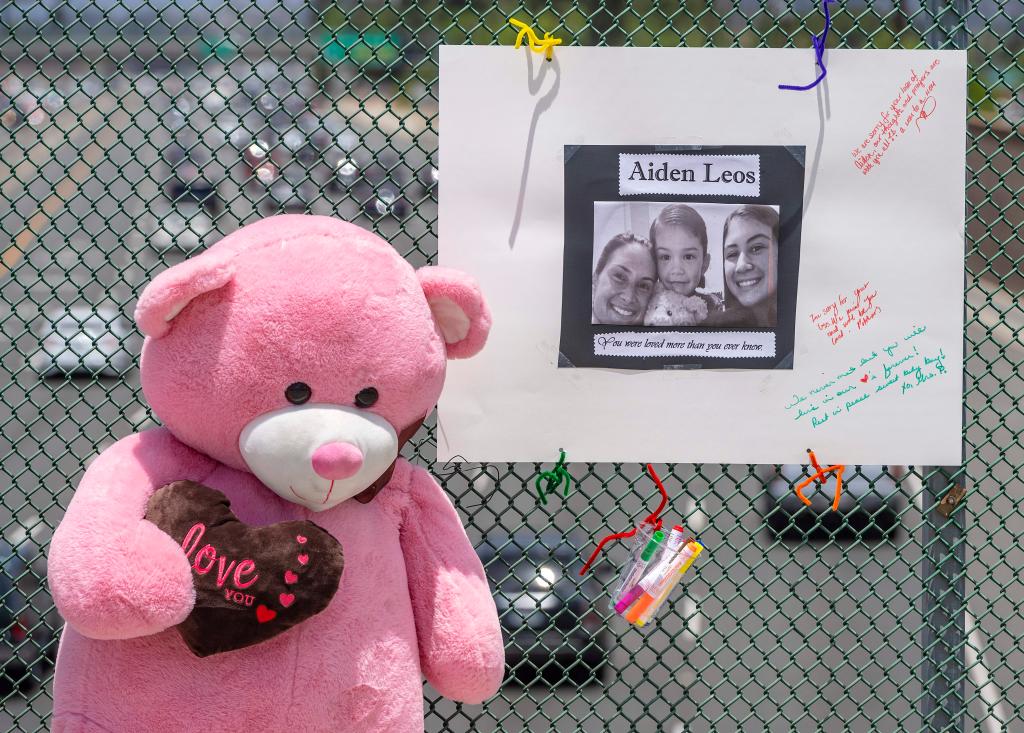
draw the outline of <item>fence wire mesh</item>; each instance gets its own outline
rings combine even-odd
[[[141,338],[128,319],[141,287],[159,272],[245,223],[282,210],[332,214],[376,230],[417,266],[435,261],[437,249],[437,49],[440,44],[512,44],[511,15],[580,45],[809,47],[823,19],[811,0],[506,2],[233,0],[119,3],[84,0],[8,0],[0,6],[0,300],[1,551],[0,582],[0,718],[8,731],[46,731],[52,700],[52,662],[61,625],[45,585],[46,545],[91,457],[118,438],[156,422],[140,395],[137,362]],[[566,500],[538,506],[532,485],[545,464],[435,464],[434,427],[430,422],[407,447],[408,457],[439,474],[478,547],[512,537],[525,552],[484,556],[502,613],[511,675],[498,697],[483,706],[459,706],[426,689],[426,724],[429,731],[986,731],[1024,730],[1024,629],[1022,445],[1022,238],[1024,67],[1021,2],[851,1],[833,5],[829,47],[968,48],[969,57],[965,464],[944,471],[908,466],[858,466],[839,515],[789,503],[802,467],[672,464],[656,466],[670,491],[673,511],[713,549],[656,627],[640,633],[606,610],[607,573],[580,584],[571,569],[604,528],[630,527],[653,490],[640,464],[569,464],[579,484]],[[957,480],[967,484],[968,496],[947,521],[935,506]]]

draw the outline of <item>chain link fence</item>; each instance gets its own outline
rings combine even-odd
[[[809,0],[508,2],[231,0],[186,1],[6,0],[0,6],[0,356],[4,376],[0,388],[0,552],[0,722],[9,731],[46,731],[52,700],[52,665],[61,623],[45,586],[45,547],[91,457],[118,438],[156,423],[140,395],[137,362],[141,339],[129,320],[139,289],[157,273],[255,218],[283,211],[333,214],[376,230],[417,266],[434,261],[437,250],[437,47],[441,44],[512,44],[511,15],[579,45],[808,47],[823,24],[819,6]],[[607,611],[608,571],[578,583],[579,556],[608,528],[631,527],[655,489],[639,464],[568,464],[577,485],[569,495],[538,506],[533,483],[546,464],[436,464],[432,422],[406,447],[407,456],[442,477],[488,567],[506,634],[510,676],[498,697],[483,706],[459,706],[426,689],[428,731],[953,731],[1024,731],[1023,510],[1022,330],[1024,51],[1021,0],[851,2],[834,5],[829,47],[968,48],[969,58],[965,465],[958,467],[857,466],[839,514],[789,503],[802,467],[670,464],[656,466],[671,494],[670,509],[711,548],[657,625],[641,633]],[[936,505],[959,483],[968,496],[946,520]],[[510,537],[521,550],[512,558],[497,550]]]

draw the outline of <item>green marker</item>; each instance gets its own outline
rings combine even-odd
[[[641,558],[644,562],[648,562],[651,558],[664,539],[664,533],[659,530],[655,531],[647,545],[641,554]]]

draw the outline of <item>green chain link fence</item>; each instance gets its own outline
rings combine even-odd
[[[45,731],[52,702],[52,660],[61,623],[45,587],[45,547],[91,457],[115,440],[155,422],[140,396],[136,361],[141,339],[127,319],[141,287],[160,271],[254,218],[286,210],[332,214],[375,229],[417,266],[433,261],[437,250],[437,48],[440,43],[511,44],[515,35],[506,20],[515,15],[574,44],[808,47],[823,19],[811,0],[507,2],[369,1],[231,0],[200,3],[7,0],[0,5],[0,353],[4,372],[0,390],[0,528],[5,538],[0,576],[0,720],[8,731]],[[891,0],[835,3],[829,47],[968,48],[969,57],[965,465],[951,468],[858,466],[840,516],[787,503],[801,467],[673,464],[657,466],[672,496],[671,508],[711,549],[658,625],[644,632],[629,628],[606,609],[607,572],[580,584],[572,571],[605,528],[627,528],[642,514],[654,489],[640,464],[569,464],[578,487],[539,506],[532,486],[543,464],[435,464],[434,426],[424,427],[406,453],[442,477],[475,543],[484,548],[510,536],[524,548],[516,558],[485,555],[502,613],[514,679],[482,707],[456,705],[426,688],[428,731],[1009,731],[1024,731],[1024,627],[1022,445],[1022,238],[1024,71],[1021,0],[986,3]],[[936,505],[959,482],[968,494],[947,521]]]

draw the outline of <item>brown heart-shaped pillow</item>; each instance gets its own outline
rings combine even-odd
[[[177,627],[189,648],[199,657],[238,649],[267,640],[324,610],[338,590],[344,564],[341,545],[331,534],[310,521],[290,521],[254,528],[239,521],[230,510],[230,502],[222,492],[192,481],[176,481],[156,491],[149,500],[145,517],[181,545],[192,567],[197,599],[192,613]]]

